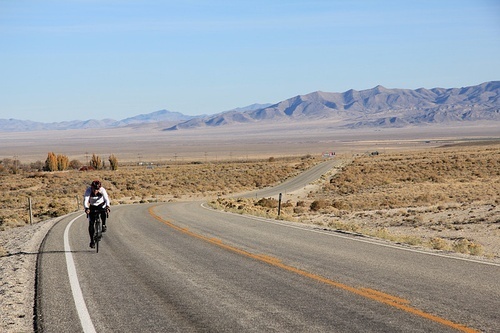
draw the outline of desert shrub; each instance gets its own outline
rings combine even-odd
[[[278,200],[277,200],[273,198],[263,198],[261,199],[255,203],[255,205],[267,208],[277,208],[278,206]]]
[[[388,228],[377,228],[373,234],[374,236],[378,238],[391,240],[392,239],[392,235],[390,233],[387,229]]]
[[[38,159],[38,161],[31,163],[30,162],[29,169],[32,171],[43,171],[44,163],[40,161]]]
[[[484,252],[484,251],[483,247],[479,244],[471,242],[468,247],[469,249],[469,253],[472,255],[476,255],[478,256],[483,254]]]
[[[326,200],[322,199],[317,199],[319,200],[315,200],[311,203],[310,208],[313,211],[318,211],[325,208],[329,206],[329,204]]]
[[[466,239],[460,239],[454,242],[452,247],[455,252],[464,253],[468,253],[468,247],[469,241]]]
[[[333,200],[332,204],[332,208],[333,207],[339,210],[347,210],[351,208],[348,202],[344,200]]]
[[[333,220],[329,222],[328,222],[327,226],[334,229],[352,232],[357,232],[361,230],[360,226],[354,223],[349,223],[338,220]]]
[[[455,252],[474,255],[480,255],[483,253],[483,249],[481,245],[470,241],[464,238],[460,238],[462,239],[459,239],[454,242],[452,247]]]
[[[443,239],[438,237],[435,237],[430,240],[431,249],[432,248],[438,250],[444,250],[449,248],[448,242],[447,241]]]
[[[24,165],[16,158],[12,159],[8,158],[4,158],[4,159],[0,161],[0,173],[6,173],[17,174],[24,170],[29,170],[29,165]]]
[[[75,159],[74,159],[69,162],[69,168],[72,169],[78,170],[79,169],[82,167],[82,163],[79,161]]]
[[[405,235],[401,237],[400,242],[406,244],[413,245],[413,246],[422,244],[422,239],[419,237]]]
[[[309,208],[301,206],[296,206],[295,208],[294,206],[293,212],[296,214],[303,214],[307,212]]]

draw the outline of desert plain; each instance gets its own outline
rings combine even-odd
[[[2,192],[0,218],[0,330],[7,332],[32,331],[32,320],[36,254],[43,237],[60,216],[80,209],[81,195],[91,180],[99,177],[111,193],[112,205],[193,200],[206,201],[212,208],[240,214],[251,214],[288,223],[301,223],[324,230],[346,233],[356,237],[369,237],[382,242],[476,260],[500,263],[500,126],[498,122],[464,123],[449,125],[390,128],[345,129],[327,122],[312,122],[304,124],[290,123],[259,125],[238,125],[215,129],[205,128],[182,131],[162,131],[161,126],[148,125],[134,128],[0,133],[0,188]],[[284,194],[279,217],[276,198],[239,198],[238,193],[278,184],[327,159],[338,160],[336,166],[316,181],[299,190]],[[119,170],[67,171],[48,172],[32,169],[43,164],[49,152],[61,154],[85,164],[94,153],[106,161],[112,153],[119,161]],[[33,199],[33,218],[30,222],[27,206],[28,197]]]
[[[484,121],[429,125],[399,128],[378,128],[374,127],[354,129],[344,128],[339,124],[330,120],[323,121],[235,124],[228,126],[196,128],[192,129],[167,131],[164,126],[151,124],[131,127],[104,129],[90,129],[26,132],[0,132],[0,160],[5,158],[18,159],[23,163],[46,159],[48,152],[67,155],[71,159],[77,159],[84,162],[94,153],[104,157],[115,154],[120,162],[143,162],[148,161],[165,162],[176,161],[239,160],[258,157],[277,157],[310,154],[315,155],[327,152],[345,153],[352,155],[374,150],[385,152],[404,149],[416,149],[433,147],[448,143],[460,142],[467,140],[499,139],[500,135],[500,123],[492,121]]]

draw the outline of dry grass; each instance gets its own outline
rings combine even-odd
[[[500,152],[499,148],[463,149],[437,149],[430,151],[414,153],[404,153],[366,157],[362,157],[331,179],[329,184],[325,185],[322,195],[329,198],[338,198],[333,204],[354,210],[381,209],[404,207],[416,207],[428,204],[446,204],[451,202],[461,204],[481,201],[493,204],[498,204],[498,192],[500,177]]]
[[[413,152],[403,152],[373,156],[361,156],[325,180],[320,189],[299,198],[285,199],[279,219],[311,223],[323,227],[359,233],[400,243],[468,254],[500,257],[500,212],[498,208],[500,197],[500,146],[496,144],[472,146],[456,146]],[[278,218],[276,209],[260,205],[252,199],[221,199],[212,202],[213,207],[274,218]]]
[[[299,173],[321,160],[306,156],[300,157],[272,158],[239,162],[204,163],[199,162],[177,163],[158,166],[123,166],[115,171],[105,170],[97,171],[29,172],[19,168],[15,174],[5,171],[0,174],[0,204],[2,208],[0,212],[0,230],[11,227],[21,226],[29,223],[28,198],[32,199],[33,221],[37,222],[52,217],[60,216],[81,208],[82,194],[93,179],[101,179],[112,200],[112,204],[139,203],[177,200],[198,197],[218,196],[270,186]]]
[[[321,160],[310,156],[283,158],[272,158],[235,162],[203,163],[197,162],[157,165],[152,168],[141,166],[120,167],[117,171],[102,171],[30,172],[19,170],[15,175],[6,171],[0,174],[0,189],[4,194],[0,199],[0,229],[24,225],[29,222],[27,207],[28,196],[32,198],[35,222],[77,210],[85,187],[95,178],[101,179],[111,195],[114,204],[139,203],[212,198],[211,205],[219,209],[271,218],[308,223],[321,227],[359,233],[399,243],[467,254],[500,257],[500,214],[498,206],[500,197],[500,144],[482,144],[475,146],[453,146],[423,150],[390,153],[373,156],[359,156],[341,169],[336,169],[321,179],[317,190],[295,196],[289,195],[283,198],[280,217],[277,213],[277,200],[270,198],[257,200],[227,198],[228,195],[276,184],[305,170]]]

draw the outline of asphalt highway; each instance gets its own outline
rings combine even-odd
[[[364,237],[343,234],[294,223],[269,220],[214,211],[197,202],[114,206],[99,251],[90,249],[85,216],[79,213],[68,216],[51,229],[39,251],[36,309],[37,328],[39,332],[438,332],[475,331],[498,332],[500,320],[500,266],[494,263],[394,245]],[[302,182],[310,182],[307,172]]]

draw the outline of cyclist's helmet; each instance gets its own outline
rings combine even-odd
[[[94,180],[91,184],[92,189],[97,190],[99,190],[101,187],[101,182],[98,180]]]

